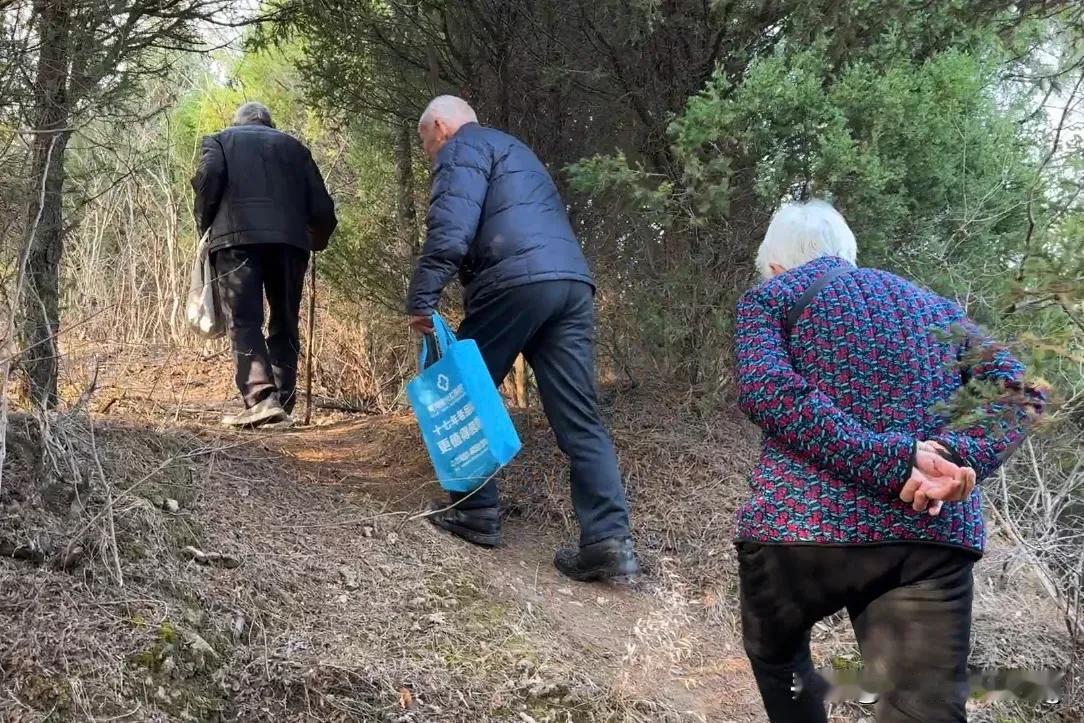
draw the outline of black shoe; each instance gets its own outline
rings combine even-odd
[[[640,568],[630,537],[607,539],[575,549],[565,548],[558,550],[554,560],[555,567],[563,574],[577,581],[586,582],[606,580],[627,580],[639,575]]]
[[[297,397],[294,392],[285,393],[280,391],[279,394],[279,398],[281,402],[281,405],[286,414],[292,416],[296,405]]]
[[[431,512],[438,510],[427,518],[431,523],[471,543],[486,547],[494,547],[500,545],[500,516],[498,507],[491,507],[461,510],[457,508],[446,509],[449,504],[441,502],[433,502],[430,507]]]

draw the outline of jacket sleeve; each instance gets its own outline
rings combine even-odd
[[[948,450],[952,462],[972,467],[980,480],[990,476],[1015,450],[1025,438],[1029,427],[1042,413],[1047,400],[1045,392],[1025,382],[1025,367],[1005,347],[994,342],[971,322],[967,320],[960,322],[967,336],[960,353],[963,393],[978,400],[977,409],[964,411],[972,421],[963,428],[943,431],[934,438]]]
[[[437,309],[442,290],[458,270],[478,229],[481,213],[488,187],[491,165],[485,153],[471,144],[453,139],[441,152],[432,182],[431,197],[427,219],[427,237],[410,283],[407,306],[408,314],[430,315]]]
[[[198,232],[202,235],[212,224],[217,214],[227,182],[227,171],[222,146],[214,136],[205,136],[201,142],[201,154],[199,164],[191,182],[194,193],[194,215]]]
[[[737,320],[738,405],[763,431],[838,479],[898,493],[910,475],[915,459],[916,441],[912,436],[896,433],[876,433],[836,406],[833,400],[793,370],[784,342],[782,309],[774,309],[754,290],[744,295],[738,305]]]
[[[308,214],[308,227],[312,249],[316,251],[322,251],[327,248],[331,236],[337,226],[337,220],[334,203],[327,189],[321,173],[310,152],[306,149],[305,153],[307,196]]]

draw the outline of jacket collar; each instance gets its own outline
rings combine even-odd
[[[465,131],[469,129],[479,128],[482,126],[477,122],[470,122],[462,125],[456,132],[452,137],[453,138],[458,136]]]

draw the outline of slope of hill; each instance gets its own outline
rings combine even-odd
[[[616,396],[608,410],[627,479],[646,576],[631,588],[575,584],[557,575],[549,561],[556,545],[575,539],[563,462],[539,412],[518,415],[527,450],[506,474],[506,545],[494,551],[476,549],[436,531],[417,514],[437,491],[409,415],[349,417],[324,412],[312,427],[277,433],[232,434],[213,424],[230,390],[217,361],[191,357],[166,367],[151,358],[106,361],[98,370],[90,417],[79,412],[49,420],[45,457],[33,453],[42,440],[41,423],[24,416],[12,418],[0,504],[0,719],[7,721],[113,720],[118,721],[763,721],[763,713],[740,642],[732,549],[733,514],[756,448],[756,432],[727,409],[706,420],[683,411],[681,397],[664,390],[638,390]],[[1031,579],[1001,570],[1010,550],[996,536],[991,551],[978,569],[974,661],[978,667],[1062,667],[1069,662],[1069,642],[1056,613]],[[817,629],[814,652],[820,664],[853,665],[856,651],[844,618]],[[1069,720],[1067,710],[999,706],[976,706],[975,721]],[[835,706],[833,721],[871,720],[871,708]]]

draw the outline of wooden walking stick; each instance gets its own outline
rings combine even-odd
[[[309,310],[306,358],[306,409],[304,422],[306,426],[311,424],[312,410],[312,379],[314,332],[315,325],[316,273],[316,254],[314,251],[310,265],[309,294]]]

